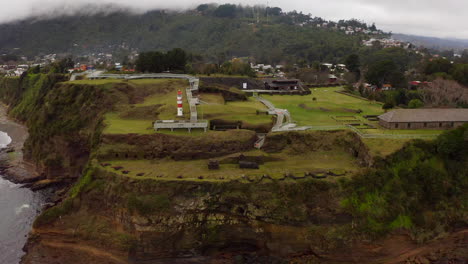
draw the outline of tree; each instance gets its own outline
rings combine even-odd
[[[450,72],[453,78],[453,79],[466,86],[468,86],[468,64],[455,64]]]
[[[145,52],[141,52],[136,62],[136,70],[143,72],[160,72],[168,70],[171,71],[185,71],[185,67],[187,63],[189,57],[185,51],[179,48],[174,48],[176,49],[171,50],[164,54],[158,51]]]
[[[236,15],[236,5],[230,4],[222,4],[224,5],[220,5],[214,12],[214,15],[218,17],[234,18]]]
[[[188,58],[187,54],[184,50],[179,48],[177,48],[170,50],[166,55],[166,65],[165,65],[168,71],[169,70],[174,71],[174,70],[183,71],[187,62]]]
[[[203,4],[199,5],[196,9],[197,11],[202,12],[203,12],[209,9],[209,5],[207,4]]]
[[[137,71],[146,72],[155,72],[153,73],[162,72],[165,68],[165,62],[166,62],[164,54],[160,52],[156,52],[152,51],[154,52],[141,52],[136,62],[136,69]]]
[[[267,7],[266,11],[267,11],[269,15],[274,16],[280,16],[282,12],[282,9],[278,7]]]
[[[41,72],[41,68],[40,65],[37,65],[37,66],[30,68],[28,72],[32,74],[37,74]]]
[[[394,61],[390,60],[385,60],[383,61],[378,61],[369,66],[369,68],[366,74],[366,78],[369,83],[382,87],[383,84],[388,83],[392,84],[394,86],[398,86],[403,84],[405,79],[403,74],[397,66]]]
[[[392,103],[386,102],[388,103],[385,103],[382,107],[382,109],[386,111],[390,109],[394,108],[394,104]]]
[[[449,73],[452,68],[452,65],[450,61],[446,59],[441,58],[437,58],[427,62],[424,68],[424,73],[428,75],[432,75],[431,74],[443,72],[444,73]]]
[[[50,72],[59,73],[67,73],[68,69],[72,68],[74,67],[74,63],[71,57],[67,57],[67,58],[62,59],[51,64],[50,67]]]
[[[19,59],[17,55],[11,54],[5,54],[1,56],[0,57],[0,61],[4,62],[5,63],[9,62],[10,61],[18,61]]]
[[[424,103],[421,100],[417,99],[413,99],[409,102],[408,107],[413,109],[422,107],[423,105],[424,107]]]
[[[463,105],[468,103],[468,88],[467,88],[452,80],[437,79],[429,84],[422,87],[422,93],[421,93],[423,101],[426,105],[439,106],[450,106],[455,107],[459,105]]]
[[[359,80],[360,78],[360,62],[359,55],[355,54],[351,54],[346,58],[345,62],[347,69],[356,76],[356,79]]]

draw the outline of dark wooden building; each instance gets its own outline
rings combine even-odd
[[[383,127],[390,129],[446,129],[455,128],[467,123],[468,123],[468,109],[464,109],[460,108],[461,109],[396,109],[379,116],[379,124]]]
[[[268,79],[264,81],[265,90],[283,90],[287,91],[304,90],[300,81],[301,80],[293,79]]]

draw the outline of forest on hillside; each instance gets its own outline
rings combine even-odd
[[[156,10],[137,15],[120,11],[108,14],[63,16],[45,19],[33,19],[0,25],[0,52],[7,53],[13,51],[29,56],[53,53],[65,53],[80,55],[95,52],[125,53],[131,51],[169,50],[173,48],[181,48],[195,54],[201,55],[210,59],[214,62],[233,57],[246,57],[253,56],[263,63],[278,63],[286,61],[295,61],[300,58],[308,62],[319,61],[336,62],[359,48],[362,40],[370,36],[362,34],[348,35],[337,28],[351,26],[367,29],[376,29],[374,25],[369,26],[357,20],[326,21],[321,18],[296,12],[284,12],[279,8],[251,7],[226,4],[218,6],[205,4],[184,12],[172,12],[161,10]],[[327,22],[327,28],[316,26]]]

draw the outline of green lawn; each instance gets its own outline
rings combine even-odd
[[[351,155],[342,151],[331,150],[333,151],[321,151],[306,153],[302,155],[287,155],[283,153],[269,155],[272,157],[279,159],[278,161],[272,161],[263,163],[258,170],[246,169],[240,169],[237,164],[220,164],[220,170],[209,170],[207,166],[208,160],[175,161],[166,159],[160,160],[115,160],[107,161],[113,166],[122,166],[124,170],[131,171],[127,175],[131,177],[137,177],[137,173],[145,173],[142,178],[175,179],[180,175],[185,179],[197,180],[200,175],[207,180],[218,180],[222,178],[227,180],[238,179],[244,176],[260,177],[262,175],[267,174],[274,178],[281,178],[286,172],[298,176],[303,176],[305,172],[323,171],[334,170],[347,171],[349,175],[358,170],[355,160]],[[260,154],[267,155],[261,151],[256,150],[244,154],[248,155],[256,155]],[[107,170],[115,172],[111,167],[106,167]]]
[[[268,95],[260,95],[273,103],[277,108],[288,109],[292,116],[293,121],[297,122],[298,125],[328,126],[345,124],[347,122],[336,121],[333,117],[342,116],[353,116],[362,122],[368,122],[361,115],[379,115],[385,113],[382,109],[382,104],[377,102],[372,102],[349,96],[335,92],[343,89],[339,87],[332,87],[328,88],[323,88],[311,89],[313,94],[304,96]],[[353,113],[352,110],[363,110],[362,114]],[[315,102],[312,98],[316,98]]]
[[[119,113],[113,112],[105,114],[105,128],[103,133],[108,134],[124,134],[133,133],[146,134],[150,134],[155,132],[152,126],[152,122],[155,120],[129,119],[124,119],[119,117]]]
[[[411,139],[377,139],[366,138],[361,140],[369,147],[370,152],[372,156],[376,156],[385,157],[401,149],[407,142],[411,141]]]
[[[129,133],[148,134],[155,133],[151,123],[158,119],[167,119],[171,120],[182,119],[188,119],[190,115],[189,106],[186,97],[185,89],[189,86],[187,80],[161,79],[139,79],[127,81],[137,89],[141,89],[140,93],[144,100],[140,103],[134,104],[127,104],[121,103],[116,106],[117,111],[105,114],[105,128],[103,133],[112,134],[125,134]],[[176,97],[178,89],[182,91],[183,98],[184,118],[176,117],[177,111]],[[111,80],[115,81],[110,83],[125,82],[121,80]],[[102,84],[106,84],[105,80],[97,80]],[[80,82],[90,82],[88,81],[77,81]]]
[[[199,114],[205,119],[220,119],[234,121],[240,120],[246,122],[250,124],[254,124],[271,123],[271,116],[263,114],[257,115],[256,110],[265,111],[268,109],[265,106],[253,98],[250,98],[246,101],[240,101],[230,102],[224,103],[221,95],[216,96],[212,94],[201,94],[201,99],[211,104],[203,104],[199,106]]]
[[[123,104],[117,105],[116,111],[106,114],[105,119],[106,126],[103,132],[110,134],[135,133],[144,134],[155,133],[152,128],[152,123],[156,120],[167,119],[165,120],[189,119],[190,113],[185,91],[189,84],[184,80],[158,79],[140,79],[127,82],[138,89],[145,89],[144,98],[142,102],[135,104]],[[202,101],[209,103],[197,106],[198,114],[200,119],[221,119],[235,121],[240,120],[253,125],[271,123],[271,116],[265,115],[256,115],[257,110],[266,110],[264,105],[251,98],[247,101],[231,102],[225,103],[221,94],[211,93],[203,93],[199,95]],[[177,109],[176,100],[177,90],[183,91],[184,113],[184,118],[176,117]],[[83,80],[76,83],[103,84],[110,84],[124,81],[119,80]],[[176,132],[188,134],[184,129]],[[172,133],[174,132],[161,131],[161,133]],[[196,130],[192,135],[199,134]],[[154,116],[150,114],[154,112]]]

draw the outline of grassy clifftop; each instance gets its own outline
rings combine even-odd
[[[263,151],[264,163],[259,165],[261,173],[281,172],[281,176],[260,180],[251,180],[248,176],[232,179],[226,176],[228,172],[241,172],[239,168],[232,169],[237,160],[229,155],[243,153],[248,158],[255,142],[255,132],[242,130],[211,132],[202,135],[128,134],[104,133],[106,113],[113,112],[123,114],[118,118],[139,117],[152,118],[144,112],[132,111],[140,104],[150,102],[150,106],[158,103],[156,94],[164,85],[118,81],[80,82],[63,82],[63,75],[29,75],[22,78],[5,78],[0,80],[0,98],[10,104],[10,115],[26,123],[31,133],[25,147],[26,154],[43,168],[44,173],[51,178],[79,178],[62,203],[46,211],[38,219],[35,224],[39,246],[32,246],[31,254],[43,255],[39,247],[58,242],[56,237],[49,237],[50,230],[54,230],[62,240],[72,240],[78,245],[115,251],[122,258],[148,259],[246,252],[286,258],[300,254],[325,256],[338,249],[348,249],[363,237],[381,237],[395,230],[405,229],[423,240],[459,227],[466,227],[468,155],[468,126],[447,132],[434,141],[411,141],[393,155],[374,161],[374,167],[363,170],[356,177],[344,177],[336,181],[321,180],[293,175],[315,167],[327,169],[349,166],[355,173],[359,160],[362,167],[372,163],[368,148],[354,133],[342,131],[277,133],[268,135]],[[175,174],[163,180],[131,174],[145,169],[159,174],[184,165],[186,175],[199,173],[190,166],[207,167],[207,158],[220,158],[220,168],[216,179],[180,177]],[[120,171],[105,166],[100,162],[110,162],[114,165],[124,165],[132,170],[125,175]],[[300,170],[283,173],[288,168]]]

